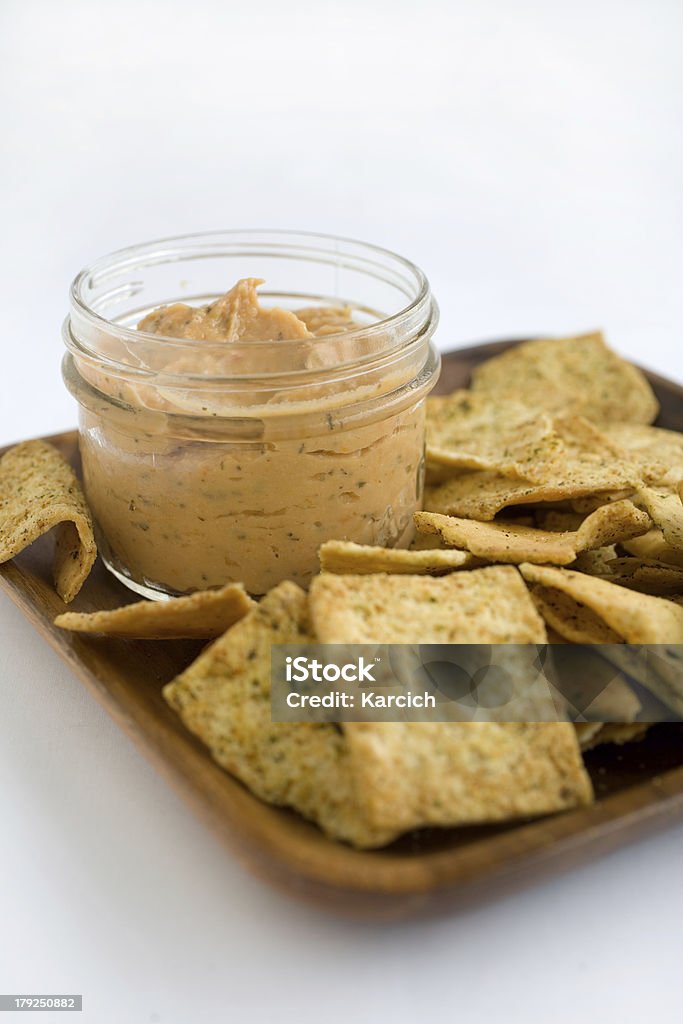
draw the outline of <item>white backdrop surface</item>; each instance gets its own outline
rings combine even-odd
[[[424,266],[442,308],[439,341],[443,349],[498,336],[604,328],[616,348],[668,375],[683,379],[683,144],[683,7],[674,0],[508,3],[503,0],[337,3],[105,2],[6,0],[0,6],[0,198],[2,309],[0,443],[71,427],[76,413],[59,379],[60,330],[69,280],[80,267],[104,252],[145,239],[193,230],[249,226],[290,227],[351,235],[395,249]],[[339,922],[272,891],[250,876],[207,834],[5,597],[0,597],[0,992],[83,992],[86,1020],[95,1024],[382,1020],[408,1022],[439,1013],[465,1022],[680,1021],[681,826],[540,887],[452,919],[388,927]]]

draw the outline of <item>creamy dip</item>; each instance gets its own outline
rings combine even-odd
[[[114,389],[112,377],[81,371],[99,396],[82,403],[81,444],[85,485],[107,560],[138,583],[172,592],[184,592],[241,580],[250,592],[260,595],[285,577],[305,585],[318,569],[317,549],[324,541],[336,538],[381,545],[406,545],[412,539],[412,516],[421,499],[424,434],[424,395],[360,416],[358,402],[391,393],[390,373],[366,374],[351,387],[301,385],[294,391],[276,391],[260,404],[238,408],[216,397],[220,389],[169,388],[153,380]],[[138,325],[140,331],[165,338],[197,341],[180,355],[170,340],[167,358],[156,359],[159,374],[226,375],[245,343],[272,341],[276,355],[278,341],[303,341],[303,367],[315,367],[319,342],[360,327],[346,307],[309,307],[295,311],[260,305],[257,294],[258,279],[244,279],[218,300],[198,308],[179,302],[150,312]]]

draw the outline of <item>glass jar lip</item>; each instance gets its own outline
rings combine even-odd
[[[370,339],[394,329],[409,321],[426,302],[432,304],[428,279],[419,266],[389,249],[349,237],[317,232],[280,229],[251,228],[247,229],[222,229],[169,236],[112,251],[81,270],[72,281],[69,292],[72,309],[96,330],[115,332],[120,339],[133,345],[142,343],[184,349],[199,347],[204,351],[213,347],[220,348],[226,342],[208,342],[162,335],[127,327],[105,317],[92,308],[82,296],[83,285],[95,275],[134,265],[144,256],[155,262],[166,262],[172,259],[171,247],[222,239],[237,241],[241,237],[257,240],[272,237],[309,240],[358,246],[360,250],[390,259],[410,274],[415,282],[417,294],[406,306],[379,321],[350,330],[328,335],[318,341],[338,342],[341,337],[352,341],[361,337]],[[263,350],[274,344],[291,347],[301,346],[301,338],[284,340],[273,339],[230,344],[233,352]]]

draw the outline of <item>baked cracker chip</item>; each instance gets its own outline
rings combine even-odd
[[[479,395],[471,391],[460,390],[444,397],[431,397],[427,401],[426,436],[426,459],[434,476],[435,466],[443,465],[450,468],[489,469],[505,475],[532,480],[536,479],[538,464],[542,465],[555,455],[561,442],[554,429],[551,417],[546,413],[529,408],[514,398],[499,398],[489,393]]]
[[[549,675],[565,698],[569,713],[578,720],[610,722],[634,722],[642,709],[642,705],[628,680],[600,655],[600,649],[591,646],[568,643],[553,653],[548,668]]]
[[[675,595],[683,590],[683,568],[673,565],[631,556],[600,558],[601,551],[605,551],[609,553],[611,549],[601,549],[596,552],[586,552],[580,555],[573,567],[582,572],[643,593],[662,596]]]
[[[210,638],[219,636],[243,617],[254,605],[241,584],[230,584],[222,588],[199,592],[165,601],[140,601],[114,609],[88,613],[67,612],[58,616],[53,623],[60,628],[77,632],[102,634],[113,637],[157,639],[186,638]]]
[[[396,835],[396,830],[375,828],[362,817],[355,800],[347,743],[336,725],[324,723],[276,723],[271,721],[270,649],[272,644],[315,642],[309,626],[306,594],[294,584],[286,581],[272,590],[249,614],[201,653],[192,665],[164,688],[163,695],[190,731],[208,746],[215,761],[239,779],[263,801],[296,808],[302,815],[315,821],[331,836],[364,847],[383,845]]]
[[[638,492],[638,500],[645,506],[655,525],[660,529],[667,544],[676,551],[683,551],[683,500],[679,494],[643,487]]]
[[[662,531],[657,528],[653,528],[642,536],[622,543],[623,547],[629,554],[645,560],[668,564],[683,569],[683,551],[670,547],[666,541]]]
[[[612,545],[584,551],[579,554],[571,567],[578,571],[584,572],[590,575],[605,576],[610,575],[612,570],[614,561],[617,557],[616,546]]]
[[[0,460],[0,563],[12,559],[42,535],[55,528],[55,547],[53,574],[56,590],[65,603],[71,602],[81,589],[97,557],[92,518],[80,485],[72,469],[55,447],[42,441],[35,440],[21,443],[8,450]]]
[[[563,638],[565,642],[572,644],[614,644],[622,642],[620,636],[613,630],[591,609],[574,601],[571,597],[558,590],[538,584],[534,584],[531,591],[534,602],[547,627]]]
[[[554,419],[555,428],[563,443],[557,454],[544,465],[545,482],[531,482],[513,479],[491,471],[464,472],[445,482],[425,489],[424,508],[428,511],[486,521],[492,519],[504,508],[514,505],[546,503],[588,497],[596,499],[597,505],[602,505],[616,494],[621,497],[627,496],[642,483],[638,469],[593,425],[581,417],[564,417]]]
[[[678,647],[683,644],[683,608],[666,599],[634,592],[606,581],[568,570],[524,564],[519,569],[531,587],[534,597],[544,617],[551,612],[547,620],[552,627],[573,642],[615,644],[609,659],[647,688],[659,699],[678,714],[683,714],[683,666],[679,658]],[[638,664],[638,645],[656,645],[656,657],[650,662],[650,671],[636,675],[633,666]],[[594,637],[601,623],[607,638],[590,638],[591,629],[586,627],[587,622],[591,624]],[[607,649],[600,652],[607,657]],[[564,614],[558,614],[558,606]]]
[[[605,434],[620,447],[641,467],[644,482],[659,485],[674,485],[678,480],[683,479],[683,433],[646,425],[627,423],[614,423],[604,427]]]
[[[530,341],[514,346],[502,354],[486,361],[472,372],[472,389],[477,392],[483,391],[495,393],[497,397],[508,395],[521,399],[528,405],[555,411],[566,411],[586,416],[595,421],[613,422],[620,421],[649,424],[656,418],[659,407],[651,387],[640,370],[621,358],[607,346],[600,332],[580,336]]]
[[[529,725],[434,723],[345,724],[273,723],[270,719],[270,644],[313,642],[304,593],[292,583],[283,583],[268,594],[258,606],[212,645],[184,672],[164,689],[164,695],[189,729],[208,745],[216,761],[243,781],[257,796],[272,803],[291,806],[318,823],[331,836],[367,848],[383,845],[407,830],[430,825],[453,825],[548,813],[585,803],[591,800],[591,787],[581,761],[574,731],[569,723],[546,723]],[[543,637],[543,628],[536,623],[532,635]],[[317,578],[335,582],[346,578],[330,576]],[[360,587],[372,578],[353,578]],[[390,577],[393,582],[404,582],[408,578]],[[516,571],[503,569],[504,578]],[[418,583],[446,582],[418,579]]]
[[[466,825],[543,814],[591,803],[592,787],[582,762],[575,730],[571,723],[448,723],[347,723],[344,728],[351,756],[356,791],[365,815],[378,826],[402,832],[420,826]]]
[[[414,517],[418,532],[437,533],[444,543],[469,552],[473,555],[491,561],[517,564],[526,561],[543,564],[567,565],[574,561],[580,552],[624,540],[644,533],[650,528],[650,517],[626,500],[600,507],[583,521],[577,530],[557,532],[542,530],[501,521],[485,522],[446,516],[430,512],[417,512]]]
[[[392,549],[362,545],[351,542],[333,540],[324,543],[319,550],[321,571],[343,574],[371,574],[378,573],[401,574],[422,574],[439,575],[480,564],[479,560],[467,552],[437,548],[421,550]]]
[[[556,591],[574,602],[591,610],[624,642],[630,644],[683,644],[683,612],[670,602],[658,597],[635,593],[611,583],[570,570],[527,564],[520,565],[519,570],[528,583]]]
[[[546,643],[545,628],[516,569],[510,566],[495,566],[457,573],[442,577],[376,575],[363,576],[324,574],[313,579],[310,590],[311,614],[315,632],[321,643]]]

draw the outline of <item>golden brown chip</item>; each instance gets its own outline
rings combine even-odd
[[[601,653],[604,658],[646,689],[657,698],[658,703],[645,708],[641,717],[645,720],[662,721],[662,704],[674,710],[678,716],[683,715],[683,664],[680,653],[680,645],[670,645],[662,644],[641,649],[638,645],[617,644],[601,648]],[[676,605],[671,606],[679,610]]]
[[[428,511],[480,520],[490,520],[504,508],[513,505],[546,503],[586,497],[595,498],[599,506],[616,494],[627,496],[642,482],[637,468],[594,426],[579,416],[554,419],[555,428],[563,443],[562,449],[546,465],[544,483],[517,480],[489,471],[464,472],[445,482],[425,489],[424,508]]]
[[[602,648],[568,643],[562,646],[559,651],[555,652],[547,666],[548,675],[556,684],[565,699],[569,716],[592,721],[617,722],[633,722],[639,715],[642,705],[629,680],[601,655]]]
[[[565,411],[585,416],[596,421],[613,422],[619,421],[649,424],[656,418],[659,408],[651,388],[641,371],[622,359],[605,344],[602,334],[598,332],[582,336],[531,341],[516,346],[482,364],[473,371],[472,390],[494,392],[498,397],[508,395],[520,399],[528,405],[555,411]]]
[[[480,564],[479,560],[466,552],[437,548],[422,550],[394,549],[362,545],[351,542],[333,540],[324,543],[319,550],[321,570],[339,574],[371,574],[378,573],[401,574],[422,574],[439,575]]]
[[[572,566],[573,569],[592,575],[601,576],[606,576],[610,575],[613,569],[614,561],[617,557],[616,548],[615,544],[585,551],[580,553]]]
[[[629,501],[622,501],[600,507],[583,521],[577,530],[560,532],[546,531],[502,521],[485,522],[446,516],[430,512],[417,512],[414,517],[418,531],[438,534],[445,543],[492,562],[519,563],[526,561],[543,564],[567,565],[574,561],[580,552],[624,540],[645,533],[650,527],[650,518]]]
[[[403,832],[414,827],[461,825],[498,821],[559,811],[591,802],[592,788],[581,758],[575,731],[571,723],[479,723],[348,723],[345,727],[358,797],[365,814],[376,826]]]
[[[581,761],[574,729],[567,723],[518,724],[480,723],[347,723],[340,729],[333,725],[306,723],[273,723],[270,719],[270,648],[272,643],[304,643],[313,641],[304,592],[287,582],[276,588],[249,614],[203,652],[194,664],[164,689],[164,695],[190,730],[208,745],[214,758],[266,801],[293,807],[319,824],[330,836],[364,847],[381,846],[407,830],[430,825],[456,825],[547,813],[590,802],[591,786]],[[542,625],[528,626],[521,615],[517,634],[544,638]],[[511,569],[502,569],[501,582],[518,575]],[[374,577],[352,578],[361,588]],[[317,579],[338,582],[346,577],[325,576]],[[412,638],[423,639],[417,623]],[[417,584],[444,582],[417,578]],[[384,577],[398,583],[409,578]]]
[[[548,627],[555,633],[564,638],[565,642],[575,644],[610,644],[621,643],[621,637],[602,620],[600,616],[591,609],[575,601],[571,597],[559,590],[539,584],[534,584],[531,588],[532,597],[538,610]]]
[[[644,506],[655,524],[662,532],[665,542],[676,551],[683,551],[683,500],[678,493],[674,493],[642,487],[638,493],[638,499]]]
[[[642,468],[644,482],[659,485],[675,485],[683,476],[683,433],[645,425],[628,423],[613,423],[603,429],[608,437],[629,454],[632,460],[637,462]]]
[[[441,465],[451,468],[490,469],[507,476],[515,476],[534,481],[549,460],[554,457],[562,443],[554,429],[552,420],[548,414],[538,410],[531,410],[520,401],[510,398],[499,399],[496,395],[460,390],[444,397],[435,397],[427,399],[426,442],[426,456],[430,467]]]
[[[329,835],[365,847],[381,845],[396,836],[395,829],[376,829],[363,818],[355,799],[347,745],[343,735],[336,725],[324,723],[277,723],[271,721],[270,690],[271,644],[315,642],[309,627],[306,594],[294,584],[286,581],[275,588],[243,619],[201,653],[194,663],[164,688],[164,697],[190,730],[208,746],[214,759],[266,802],[293,807],[304,816],[318,822]]]
[[[167,639],[174,638],[210,638],[219,636],[243,617],[254,605],[241,584],[230,584],[220,589],[204,591],[163,601],[140,601],[117,608],[93,613],[68,612],[56,617],[54,624],[60,628],[77,632],[94,633],[123,638]]]
[[[683,590],[683,568],[673,565],[631,556],[623,557],[609,557],[609,549],[601,549],[597,552],[586,552],[580,555],[573,567],[582,572],[643,593],[664,596],[675,595]],[[602,551],[608,552],[608,557],[600,557]]]
[[[0,564],[13,558],[42,535],[56,527],[53,575],[57,592],[65,603],[72,601],[83,585],[97,556],[91,515],[80,485],[72,469],[53,445],[40,441],[28,441],[17,445],[6,452],[0,460]]]
[[[683,569],[683,552],[669,546],[664,538],[663,532],[657,528],[653,528],[644,535],[622,543],[623,547],[629,554],[647,561],[652,561],[672,565]]]
[[[633,498],[633,488],[624,488],[620,490],[610,490],[569,500],[568,504],[571,509],[582,517],[588,515],[604,505],[629,498]]]
[[[683,608],[666,599],[635,592],[606,581],[568,570],[524,564],[519,569],[531,587],[539,608],[551,626],[572,642],[614,644],[614,649],[605,648],[602,653],[653,693],[678,714],[683,714],[683,673],[678,651],[683,641]],[[656,655],[649,671],[636,673],[641,655],[638,648],[641,644],[656,648]],[[601,638],[600,627],[605,634]]]
[[[383,574],[359,577],[324,574],[314,579],[310,591],[311,614],[316,634],[322,643],[543,643],[547,640],[544,626],[516,569],[509,566],[496,566],[452,574],[441,578],[418,576],[394,576]]]
[[[623,642],[630,644],[683,644],[683,611],[664,599],[643,594],[634,593],[612,583],[570,570],[534,565],[527,563],[518,568],[528,583],[553,590],[595,613]]]

